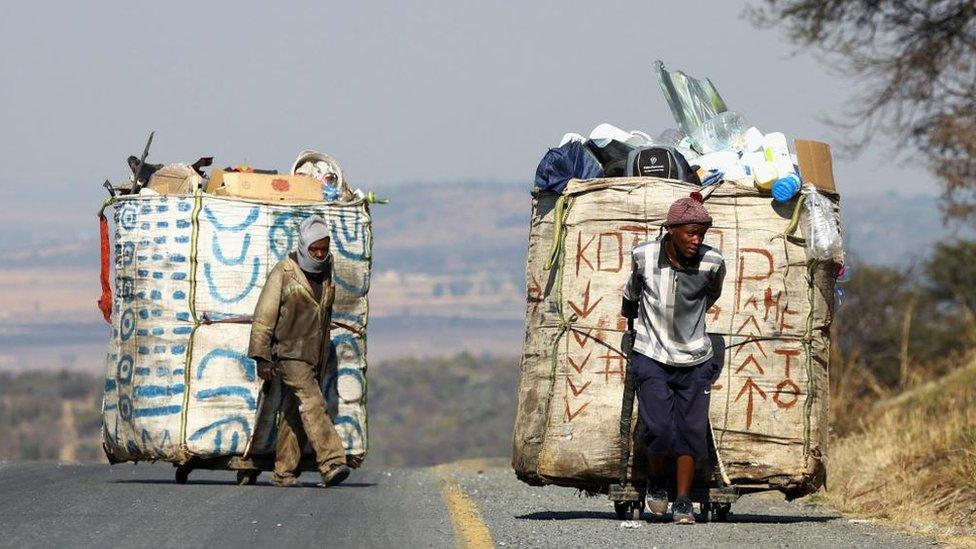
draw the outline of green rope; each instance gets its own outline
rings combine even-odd
[[[390,198],[383,198],[379,197],[371,190],[365,197],[366,202],[373,204],[390,204]]]
[[[369,204],[375,203],[382,204],[388,204],[390,199],[381,199],[373,200],[375,194],[371,191],[367,197],[367,204],[362,205],[362,214],[366,220],[365,226],[369,226],[364,235],[364,251],[367,271],[371,277],[373,261],[372,251],[373,245],[372,219]],[[369,300],[367,287],[367,294],[364,300],[363,332],[362,336],[363,346],[361,355],[364,368],[363,373],[363,393],[361,401],[362,410],[365,411],[368,403],[369,383],[365,372],[368,368],[367,355],[368,344],[366,331],[369,317]],[[369,415],[364,413],[362,418],[363,440],[362,457],[364,460],[369,448]]]
[[[564,225],[565,219],[565,214],[567,207],[566,203],[567,197],[561,194],[556,201],[555,209],[553,238],[549,256],[544,266],[544,270],[549,271],[557,263],[561,256],[563,251],[563,241],[565,237],[565,229]]]
[[[802,211],[802,207],[806,199],[806,195],[801,194],[797,200],[789,224],[783,233],[784,237],[791,242],[798,245],[805,245],[805,239],[794,234],[798,227],[800,215]]]
[[[116,201],[115,197],[108,197],[104,199],[104,200],[98,212],[98,216],[100,217],[104,215],[104,211],[111,205]]]
[[[191,240],[188,303],[193,323],[186,350],[184,366],[184,388],[183,405],[181,417],[179,438],[181,451],[189,454],[186,442],[186,428],[188,417],[187,413],[189,402],[191,375],[191,365],[193,353],[193,344],[197,329],[202,324],[198,318],[195,305],[196,300],[199,232],[199,215],[202,209],[202,190],[197,189],[194,194],[194,206],[191,213]]]
[[[199,226],[199,215],[202,208],[202,190],[197,189],[194,196],[194,205],[191,215],[191,227],[190,274],[189,305],[188,303],[192,319],[195,324],[199,324],[195,305],[196,301],[197,279],[198,256]]]
[[[812,360],[812,348],[811,344],[815,301],[814,300],[814,272],[820,263],[816,260],[812,260],[808,269],[807,276],[808,289],[807,293],[809,308],[804,335],[802,342],[805,353],[805,366],[807,378],[807,391],[804,407],[804,424],[803,428],[804,448],[804,455],[809,456],[811,440],[811,417],[813,401],[813,395],[815,390]]]
[[[564,315],[562,295],[563,279],[564,270],[562,261],[558,261],[562,254],[565,244],[565,232],[564,227],[566,206],[565,201],[565,195],[561,195],[556,201],[553,241],[549,257],[545,266],[545,270],[550,270],[554,265],[557,269],[554,290],[559,318],[559,330],[554,339],[551,354],[551,365],[549,377],[549,386],[543,416],[546,420],[543,430],[542,437],[544,442],[548,431],[551,403],[554,396],[555,379],[558,366],[558,346],[564,334],[571,329],[571,325],[576,319],[575,313],[568,321]]]

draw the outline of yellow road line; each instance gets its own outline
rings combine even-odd
[[[484,522],[476,506],[457,481],[447,477],[447,469],[442,466],[437,468],[437,472],[440,477],[440,486],[445,504],[453,525],[456,547],[470,549],[492,548],[494,545],[489,528]]]

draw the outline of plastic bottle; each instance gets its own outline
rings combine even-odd
[[[744,145],[744,135],[747,127],[744,118],[739,114],[733,111],[726,111],[721,113],[701,124],[692,134],[692,139],[702,154],[719,151],[741,149]]]
[[[804,185],[800,191],[805,197],[803,207],[803,221],[801,225],[806,241],[806,250],[809,259],[832,260],[842,264],[844,255],[842,239],[831,202],[817,191],[812,185]]]
[[[673,146],[678,146],[685,137],[680,131],[674,128],[670,128],[661,132],[658,136],[653,139],[653,142],[658,145]]]
[[[766,161],[771,162],[775,167],[779,177],[783,177],[789,173],[795,173],[791,156],[787,140],[784,134],[780,132],[774,132],[764,136],[762,148]]]
[[[791,173],[778,179],[771,185],[771,193],[774,199],[778,202],[787,202],[793,198],[800,190],[802,182],[799,176],[795,173]]]
[[[744,152],[754,152],[762,148],[763,136],[762,132],[755,127],[750,127],[744,134]]]
[[[756,188],[761,191],[766,193],[771,192],[771,186],[776,181],[778,174],[773,164],[765,160],[762,151],[748,154],[743,158],[752,171]]]

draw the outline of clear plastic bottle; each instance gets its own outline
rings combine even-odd
[[[844,253],[841,235],[831,202],[817,191],[812,185],[804,185],[800,192],[805,196],[803,207],[804,208],[801,226],[806,242],[806,248],[809,259],[832,260],[838,263],[843,263]]]
[[[747,127],[745,120],[741,115],[733,111],[726,111],[719,114],[701,124],[691,135],[692,139],[702,154],[719,151],[742,149],[745,145],[744,137]]]
[[[661,132],[658,136],[653,139],[653,143],[657,145],[662,145],[675,147],[679,145],[685,136],[681,131],[674,128],[670,128]]]

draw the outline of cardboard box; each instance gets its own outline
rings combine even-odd
[[[294,175],[273,175],[243,172],[228,172],[217,170],[212,173],[207,188],[207,192],[214,195],[238,197],[269,202],[292,203],[300,203],[321,202],[323,199],[321,183],[310,177]]]
[[[800,172],[803,182],[812,184],[820,190],[832,194],[837,194],[832,167],[832,159],[829,145],[822,142],[796,139],[794,143]]]
[[[150,178],[147,187],[163,195],[178,195],[193,194],[197,189],[202,187],[203,178],[187,167],[185,170],[180,166],[173,167],[167,166],[154,173]]]

